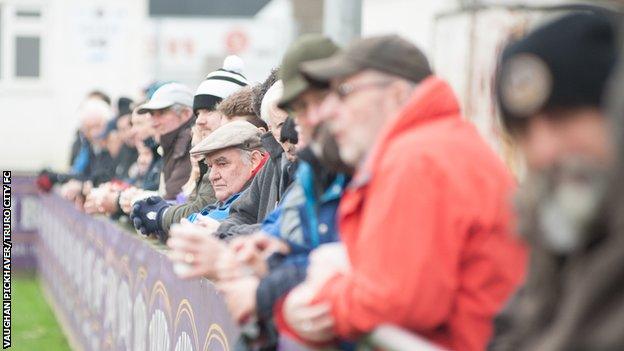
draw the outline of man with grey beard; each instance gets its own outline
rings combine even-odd
[[[520,232],[531,247],[527,280],[496,321],[495,336],[490,345],[490,350],[618,350],[624,348],[624,234],[609,227],[614,220],[607,192],[610,173],[616,157],[616,150],[610,124],[602,107],[607,83],[617,59],[614,27],[610,17],[597,11],[570,14],[538,28],[524,38],[508,46],[503,53],[497,81],[497,98],[501,108],[504,125],[518,143],[526,158],[528,175],[519,194]]]

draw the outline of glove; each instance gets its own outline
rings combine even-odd
[[[53,186],[59,182],[59,176],[57,173],[44,169],[39,174],[36,180],[36,184],[39,189],[45,192],[49,192]]]
[[[130,218],[135,228],[145,235],[149,235],[151,233],[155,233],[162,237],[164,233],[161,223],[162,216],[166,208],[172,206],[159,196],[150,196],[152,197],[137,201],[133,206],[130,216]]]
[[[46,193],[50,191],[54,184],[53,183],[48,171],[44,170],[45,171],[40,172],[36,180],[36,184],[38,188]]]

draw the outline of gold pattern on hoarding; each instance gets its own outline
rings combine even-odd
[[[213,323],[210,327],[205,340],[203,351],[209,351],[208,347],[212,339],[216,339],[223,347],[223,351],[230,351],[229,346],[226,335],[220,325]]]
[[[149,302],[149,307],[151,311],[156,298],[156,296],[159,292],[163,295],[168,319],[168,322],[171,323],[172,321],[172,310],[169,296],[165,286],[162,281],[158,280],[153,286],[152,291]]]
[[[182,299],[178,306],[178,310],[176,314],[176,317],[174,325],[174,336],[177,331],[181,317],[182,313],[186,313],[189,317],[193,331],[193,333],[195,344],[195,349],[199,349],[198,331],[196,326],[194,313],[191,305],[188,299]]]

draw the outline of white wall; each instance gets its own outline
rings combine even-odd
[[[35,171],[45,167],[61,170],[68,168],[69,150],[78,122],[75,112],[86,93],[94,89],[99,89],[112,95],[114,100],[121,95],[138,97],[140,89],[156,78],[182,81],[194,89],[207,73],[221,66],[221,59],[227,55],[223,36],[230,30],[238,28],[248,34],[250,46],[240,54],[247,62],[246,76],[253,81],[263,80],[272,68],[278,64],[294,32],[290,0],[272,0],[254,19],[153,19],[148,17],[147,0],[0,0],[0,56],[0,169]],[[18,24],[13,14],[17,8],[41,8],[42,19],[20,24],[21,32],[40,34],[42,43],[41,78],[37,80],[11,79],[13,72],[13,29]],[[186,55],[180,50],[178,55],[170,55],[165,46],[172,42],[193,41],[193,55]],[[208,63],[208,58],[220,57]]]
[[[436,14],[458,7],[456,0],[440,0],[432,1],[410,0],[363,0],[362,27],[362,36],[366,36],[388,34],[396,33],[412,41],[428,55],[432,53],[434,23]]]
[[[39,31],[42,43],[41,80],[11,79],[12,71],[13,42],[12,33],[2,30],[2,56],[3,72],[0,84],[0,136],[2,143],[0,150],[0,165],[1,169],[26,170],[38,170],[46,165],[59,169],[67,166],[70,143],[78,122],[75,112],[82,97],[89,91],[96,88],[116,94],[134,94],[136,89],[147,80],[147,73],[143,63],[144,45],[143,34],[146,9],[144,1],[104,0],[48,0],[27,2],[43,10]],[[24,0],[0,1],[4,19],[11,21],[11,13],[25,4]],[[14,27],[16,20],[11,23],[3,22],[3,29]],[[96,15],[98,8],[102,14],[98,22]]]
[[[363,26],[362,31],[364,36],[389,33],[398,33],[412,41],[426,53],[436,74],[447,80],[452,86],[460,102],[465,117],[474,123],[488,142],[507,162],[515,170],[521,172],[521,167],[516,150],[507,142],[497,117],[497,112],[493,98],[492,83],[499,53],[510,34],[527,31],[532,24],[544,18],[543,12],[519,10],[509,11],[499,5],[536,5],[540,6],[562,4],[565,0],[481,0],[480,4],[495,5],[474,13],[459,11],[459,2],[451,0],[427,1],[401,0],[365,0],[363,10]]]
[[[161,78],[182,80],[194,88],[209,71],[218,67],[220,58],[227,54],[221,35],[237,27],[247,33],[251,44],[241,55],[247,62],[247,74],[251,81],[261,81],[271,68],[278,64],[284,51],[293,38],[294,27],[290,0],[273,0],[252,20],[150,19],[147,15],[147,0],[0,0],[0,143],[0,169],[37,170],[45,166],[61,169],[67,167],[69,148],[78,121],[75,112],[80,101],[88,91],[98,88],[113,94],[113,99],[120,95],[138,95],[138,90],[154,78]],[[452,82],[464,103],[469,96],[468,73],[471,69],[463,59],[456,60],[454,55],[467,55],[468,45],[465,33],[452,30],[466,20],[458,17],[455,24],[436,20],[436,14],[458,8],[457,0],[363,0],[362,34],[366,36],[389,33],[397,33],[416,43],[431,59],[434,69]],[[41,80],[12,79],[13,39],[17,33],[40,35],[42,41]],[[197,42],[195,56],[184,58],[168,56],[162,49],[169,39],[190,38]],[[41,21],[16,21],[11,12],[21,7],[42,9]],[[517,3],[550,4],[563,1],[555,0],[486,0],[492,3]],[[477,36],[484,36],[487,43],[489,27]],[[96,9],[102,9],[102,16],[96,16]],[[479,117],[482,125],[486,119]]]

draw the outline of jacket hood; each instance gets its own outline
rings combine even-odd
[[[271,132],[265,132],[261,137],[261,142],[263,147],[270,155],[271,159],[275,160],[281,157],[282,153],[284,152],[282,147],[280,143],[276,140]]]
[[[447,82],[435,76],[430,76],[417,86],[407,104],[401,111],[397,117],[388,124],[384,130],[385,139],[390,138],[419,125],[433,121],[442,118],[459,118],[460,114],[460,107],[457,99],[452,89]]]
[[[372,149],[363,167],[366,170],[370,170],[372,165],[376,164],[389,140],[393,139],[402,134],[410,131],[422,125],[444,118],[460,118],[460,107],[457,98],[449,84],[445,81],[435,76],[430,76],[421,82],[414,90],[409,100],[397,116],[386,123]]]

